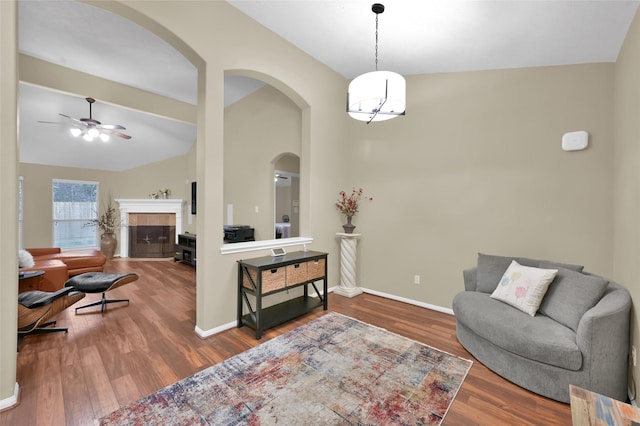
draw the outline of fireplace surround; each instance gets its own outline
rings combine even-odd
[[[129,257],[129,247],[130,243],[129,238],[129,217],[130,213],[163,213],[175,215],[175,232],[173,240],[176,241],[178,235],[182,233],[182,229],[184,202],[182,199],[117,199],[115,200],[119,205],[121,222],[123,226],[121,228],[119,242],[120,257]]]

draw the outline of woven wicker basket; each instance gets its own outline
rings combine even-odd
[[[286,269],[281,267],[276,269],[266,270],[262,272],[262,294],[266,293],[286,287]]]
[[[313,261],[307,262],[307,270],[308,270],[307,274],[308,280],[312,280],[317,279],[324,277],[325,273],[325,259],[319,259]]]
[[[286,266],[286,285],[290,286],[301,283],[307,281],[307,267],[308,262],[299,263]]]
[[[243,274],[243,286],[248,289],[255,290],[246,274],[246,269]],[[257,271],[253,269],[248,269],[248,272],[251,277],[251,278],[256,285],[257,285]]]

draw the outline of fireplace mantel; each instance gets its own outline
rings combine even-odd
[[[120,257],[129,257],[129,234],[128,230],[129,218],[129,213],[173,213],[176,215],[175,220],[176,225],[175,228],[176,232],[175,241],[177,241],[177,236],[182,233],[182,229],[183,211],[184,203],[182,199],[116,199],[115,201],[119,204],[121,223],[119,246],[120,248]]]

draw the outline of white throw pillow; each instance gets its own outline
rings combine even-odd
[[[524,266],[513,260],[505,272],[493,293],[489,296],[506,303],[534,317],[550,284],[555,277],[558,271],[557,269],[546,269]]]
[[[35,263],[32,254],[25,250],[19,250],[18,255],[19,268],[30,268],[34,267]]]

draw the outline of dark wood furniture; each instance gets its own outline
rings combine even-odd
[[[61,332],[68,333],[68,327],[55,327],[57,323],[56,320],[50,320],[51,318],[79,300],[85,297],[84,293],[76,291],[73,288],[67,287],[54,292],[28,291],[18,294],[18,349],[23,338],[28,335]]]
[[[238,277],[237,324],[238,328],[247,325],[255,329],[256,339],[260,339],[264,330],[282,323],[322,306],[325,311],[328,307],[327,302],[328,287],[327,280],[327,253],[310,251],[289,253],[282,256],[268,256],[238,261]],[[263,308],[263,298],[272,295],[298,287],[303,287],[303,295]],[[323,280],[323,290],[320,294],[315,283]],[[315,291],[315,297],[309,294],[308,284],[312,286]],[[251,304],[251,297],[256,305]],[[244,307],[248,309],[244,314]]]
[[[44,276],[45,272],[41,270],[32,270],[28,271],[19,271],[19,289],[18,293],[21,293],[34,290],[40,290],[40,284]]]
[[[196,265],[196,235],[194,234],[184,233],[186,234],[178,234],[178,241],[175,247],[175,251],[174,260],[177,261],[188,263],[194,266]]]

